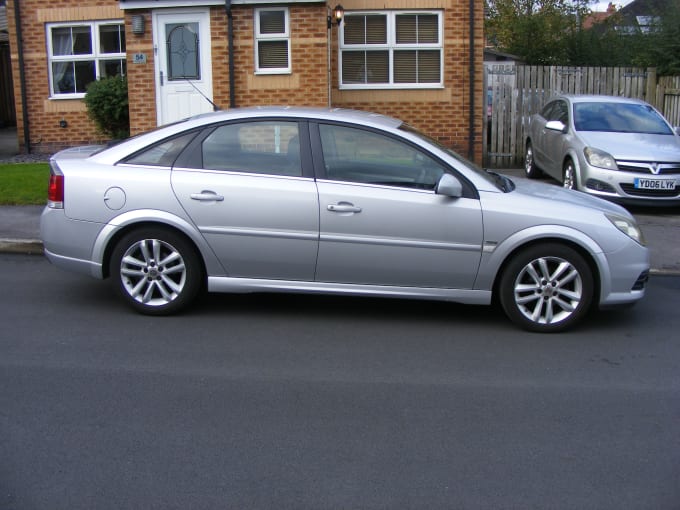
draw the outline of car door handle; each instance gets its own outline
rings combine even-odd
[[[220,202],[224,200],[224,196],[219,195],[212,191],[204,190],[199,193],[194,193],[190,195],[190,199],[194,200],[206,202],[213,201]]]
[[[345,202],[341,202],[336,204],[331,204],[327,206],[327,210],[332,212],[345,213],[359,213],[363,210],[361,208],[353,205],[353,204]]]

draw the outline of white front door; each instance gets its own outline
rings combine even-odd
[[[153,15],[156,86],[156,97],[158,125],[163,125],[198,114],[212,111],[212,72],[209,10],[168,11],[155,11]]]

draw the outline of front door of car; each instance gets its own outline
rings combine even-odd
[[[562,178],[563,152],[563,145],[564,133],[556,130],[548,129],[544,126],[543,129],[543,151],[545,160],[543,164],[546,171],[550,175],[558,179]],[[558,121],[567,126],[569,122],[568,106],[566,102],[562,100],[557,100],[547,117],[546,122],[554,121]]]
[[[320,206],[320,234],[316,281],[357,284],[467,289],[473,286],[480,260],[482,240],[482,218],[479,200],[471,198],[453,198],[436,194],[434,188],[439,178],[446,170],[444,165],[408,143],[373,131],[330,124],[320,124],[318,133],[321,149],[315,152],[315,166],[324,175],[317,182]]]
[[[292,121],[264,120],[225,124],[198,136],[179,158],[172,171],[172,186],[180,202],[218,257],[230,277],[313,281],[318,247],[319,211],[317,190],[312,174],[306,125]]]

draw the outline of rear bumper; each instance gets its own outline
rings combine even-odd
[[[92,260],[92,250],[97,236],[104,225],[97,223],[73,220],[66,216],[64,210],[45,207],[40,218],[40,236],[43,243],[45,255],[51,263],[58,267],[97,278],[103,278],[101,262]]]

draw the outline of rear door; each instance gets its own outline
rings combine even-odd
[[[180,157],[172,171],[172,186],[180,202],[221,261],[229,276],[238,277],[312,281],[314,277],[318,245],[319,213],[317,190],[312,174],[307,125],[298,121],[273,119],[230,123],[219,126],[200,135]]]

